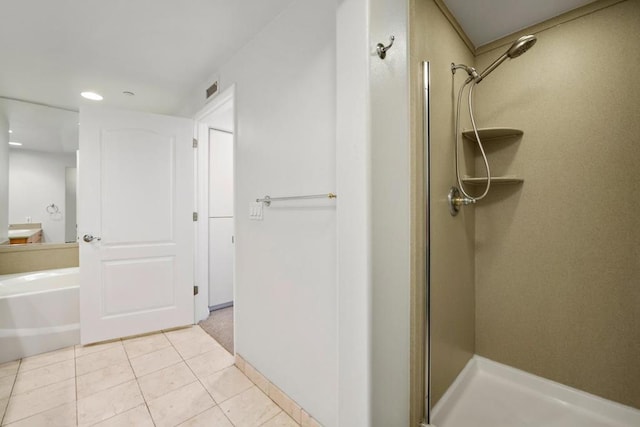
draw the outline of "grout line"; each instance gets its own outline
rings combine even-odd
[[[156,426],[156,422],[153,417],[150,411],[147,400],[140,386],[137,375],[131,364],[131,360],[126,350],[126,348],[123,342],[123,347],[125,351],[125,354],[127,358],[127,361],[132,372],[134,376],[134,379],[138,388],[140,394],[143,400],[144,404],[145,407],[154,426]]]
[[[291,417],[276,403],[276,407],[277,405],[279,409],[280,407],[280,411],[271,418],[260,424],[258,427],[263,426],[267,423],[269,422],[280,415],[281,413],[285,413],[290,419]],[[293,421],[297,424],[297,422]]]
[[[225,418],[229,421],[231,425],[235,425],[234,424],[231,419],[227,416],[213,396],[202,382],[199,376],[195,373],[191,367],[187,362],[187,359],[185,359],[175,346],[173,342],[167,337],[166,337],[179,355],[183,362],[192,373],[200,384],[211,398],[214,403],[214,407],[218,407],[222,413]],[[207,333],[207,336],[221,346],[221,344],[219,343],[209,335]],[[223,368],[223,369],[212,374],[212,375],[223,370],[228,368]],[[206,333],[198,324],[197,326],[204,332]],[[200,354],[205,354],[209,352],[207,352]],[[193,357],[198,357],[198,355]],[[207,410],[212,409],[208,408]]]
[[[59,363],[69,360],[67,359],[62,359],[64,360],[59,360],[49,363],[45,365],[39,366],[35,368],[30,368],[24,372],[34,371],[33,370],[47,367],[57,363]],[[73,348],[74,356],[74,360],[75,358],[75,344],[74,346],[66,347],[61,349],[35,355],[27,357],[28,358],[34,357],[42,355],[49,353],[60,352],[62,352],[62,350],[66,350],[69,348]],[[22,363],[25,358],[19,359],[20,361],[20,368],[22,365]],[[17,372],[20,373],[20,371]]]
[[[15,373],[13,383],[11,387],[7,401],[7,404],[4,410],[2,417],[0,417],[0,426],[2,426],[4,422],[9,405],[13,396],[13,389],[14,389],[18,374],[20,371],[20,367],[22,363],[22,357],[18,362],[18,366]]]
[[[78,402],[78,387],[77,362],[76,351],[76,347],[75,344],[73,348],[74,356],[73,360],[74,366],[74,377],[75,399],[75,424],[77,427],[79,423]]]

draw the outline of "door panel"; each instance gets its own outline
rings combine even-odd
[[[111,245],[132,244],[173,241],[173,207],[175,192],[175,177],[172,169],[176,161],[175,137],[145,130],[126,129],[103,131],[101,145],[101,174],[102,238]],[[140,227],[140,222],[132,219],[132,215],[144,220],[144,226]],[[135,184],[130,183],[134,176]]]
[[[191,120],[143,113],[89,107],[83,107],[80,112],[79,222],[80,248],[81,342],[85,344],[185,325],[193,323],[193,155],[192,140],[193,124]],[[83,241],[83,235],[97,236],[92,242]]]
[[[209,225],[210,235],[210,248],[209,253],[210,259],[209,264],[210,268],[209,287],[209,305],[212,307],[233,302],[233,258],[234,250],[232,241],[234,230],[234,222],[233,218],[212,218]]]
[[[210,179],[209,184],[209,217],[229,217],[233,216],[233,208],[234,196],[233,191],[234,185],[233,181],[234,175],[233,167],[234,163],[233,150],[233,134],[226,132],[210,129],[209,174]]]

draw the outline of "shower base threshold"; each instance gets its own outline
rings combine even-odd
[[[640,411],[528,373],[478,356],[474,356],[434,408],[432,412],[431,426],[439,427],[593,427],[625,427],[640,426]]]

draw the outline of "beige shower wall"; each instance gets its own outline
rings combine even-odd
[[[518,174],[526,180],[522,186],[496,187],[487,200],[476,207],[476,349],[480,355],[630,406],[640,408],[640,199],[637,194],[640,181],[640,82],[637,71],[640,64],[640,1],[629,0],[538,33],[538,43],[522,57],[506,62],[477,87],[478,122],[482,126],[510,126],[525,130],[521,140],[491,144],[489,154],[494,174]],[[506,45],[477,57],[476,66],[481,70],[505,49]]]
[[[412,166],[416,185],[413,190],[413,210],[414,312],[418,312],[425,295],[419,291],[424,279],[424,238],[426,231],[420,225],[420,221],[424,221],[423,149],[422,61],[429,60],[431,67],[431,157],[430,162],[431,202],[430,235],[431,252],[430,265],[431,307],[431,401],[434,405],[446,390],[474,353],[475,313],[474,302],[474,209],[464,209],[460,215],[453,217],[448,213],[447,196],[449,189],[455,183],[454,166],[454,135],[453,131],[454,105],[454,91],[450,66],[452,61],[470,64],[474,61],[472,54],[433,0],[412,0],[410,14],[411,45],[410,49],[413,159]],[[458,74],[455,81],[456,90],[466,77]],[[420,317],[416,315],[413,322],[419,321]]]

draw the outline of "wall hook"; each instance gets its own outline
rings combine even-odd
[[[390,43],[388,46],[384,46],[382,43],[378,43],[377,46],[377,51],[378,55],[381,59],[385,59],[387,50],[389,50],[393,45],[395,39],[394,35],[390,36]]]

